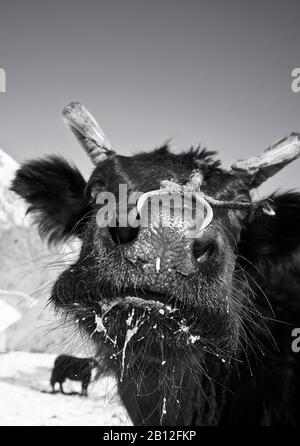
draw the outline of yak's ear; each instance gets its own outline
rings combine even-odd
[[[276,215],[270,215],[266,214],[261,211],[256,212],[250,216],[248,223],[242,232],[241,239],[240,252],[242,252],[243,256],[250,260],[259,261],[277,262],[293,260],[294,256],[300,253],[300,193],[294,192],[289,192],[282,194],[273,194],[270,198],[272,206]]]
[[[82,229],[82,222],[85,216],[90,210],[88,202],[85,197],[85,189],[86,183],[80,172],[74,167],[70,165],[62,158],[54,156],[43,159],[30,161],[22,165],[17,172],[12,184],[11,189],[25,200],[29,205],[28,212],[33,214],[34,219],[38,227],[41,237],[47,239],[49,243],[55,243],[66,240],[71,235],[80,236]]]

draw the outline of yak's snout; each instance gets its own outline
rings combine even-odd
[[[151,272],[155,275],[168,275],[175,272],[187,276],[195,274],[207,264],[217,257],[220,247],[219,238],[215,230],[210,226],[206,227],[203,223],[205,219],[204,209],[202,207],[198,220],[195,207],[189,213],[185,212],[184,206],[179,212],[174,205],[168,208],[161,206],[151,214],[148,207],[146,210],[148,219],[144,220],[138,215],[135,226],[121,226],[118,219],[113,222],[117,224],[109,226],[108,230],[111,239],[121,250],[128,261],[143,268],[146,274]]]
[[[234,260],[226,242],[226,238],[219,225],[214,221],[207,227],[200,230],[196,235],[192,237],[190,226],[177,224],[170,218],[168,224],[152,225],[148,227],[130,228],[125,228],[116,227],[107,229],[106,235],[110,237],[109,259],[115,258],[116,271],[122,271],[125,280],[121,282],[116,282],[117,289],[112,301],[112,305],[123,305],[124,317],[129,318],[128,305],[135,305],[142,311],[149,310],[153,318],[153,325],[162,318],[165,322],[170,324],[170,333],[180,331],[183,323],[195,337],[200,333],[208,335],[222,337],[228,328],[229,320],[229,298],[234,266]],[[166,217],[160,221],[167,222]]]

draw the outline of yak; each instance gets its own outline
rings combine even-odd
[[[258,156],[234,163],[231,169],[224,169],[215,152],[199,147],[174,154],[166,144],[150,152],[141,152],[131,156],[118,155],[93,117],[81,104],[74,102],[65,107],[63,114],[65,120],[93,162],[95,168],[87,182],[78,169],[57,155],[25,162],[17,172],[11,188],[29,204],[28,211],[33,217],[42,237],[53,245],[76,237],[81,241],[78,258],[59,276],[53,286],[50,300],[55,309],[69,321],[76,321],[83,338],[87,336],[93,341],[96,356],[117,379],[119,395],[134,425],[166,426],[231,425],[298,425],[300,420],[300,357],[292,348],[292,332],[300,323],[300,191],[277,192],[260,200],[253,200],[253,192],[265,181],[300,155],[300,134],[294,133],[278,141]],[[165,213],[160,205],[149,225],[136,225],[147,201],[172,192],[178,197],[190,195],[192,212],[184,223],[174,212]],[[121,213],[118,207],[107,219],[107,225],[99,224],[98,214],[107,205],[106,192],[114,196],[116,204],[121,201],[120,186],[126,186],[128,195],[141,192],[137,198],[129,203],[125,213],[135,215],[135,224],[120,225]],[[198,231],[190,230],[199,217]]]
[[[55,393],[55,384],[59,383],[61,393],[64,393],[63,384],[66,379],[69,379],[75,381],[81,381],[82,385],[82,390],[81,394],[84,396],[87,396],[88,387],[90,383],[92,375],[92,370],[97,368],[97,377],[99,370],[99,365],[94,358],[79,358],[69,355],[62,354],[58,356],[55,360],[51,375],[50,382],[52,388],[52,392]]]

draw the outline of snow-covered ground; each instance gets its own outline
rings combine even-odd
[[[56,355],[21,352],[0,353],[0,426],[15,425],[35,425],[39,426],[74,425],[108,426],[127,425],[131,424],[125,411],[121,405],[116,392],[116,382],[110,378],[104,378],[95,383],[91,383],[89,387],[89,397],[85,398],[77,394],[65,395],[58,393],[52,394],[49,382],[51,371]],[[80,383],[68,381],[64,384],[64,392],[80,392]]]

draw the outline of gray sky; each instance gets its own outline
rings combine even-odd
[[[0,95],[0,146],[19,161],[48,153],[60,153],[77,163],[86,175],[91,169],[91,165],[61,119],[61,109],[72,100],[82,101],[95,115],[116,149],[122,154],[151,149],[173,136],[173,150],[201,143],[219,151],[226,167],[236,159],[254,155],[279,138],[292,131],[300,131],[300,95],[291,91],[291,70],[300,66],[300,28],[299,24],[300,2],[296,0],[257,0],[113,1],[70,0],[54,1],[28,0],[24,1],[0,0],[0,66],[7,72],[7,92]],[[288,188],[299,186],[300,159],[271,180],[265,190],[281,187]]]

